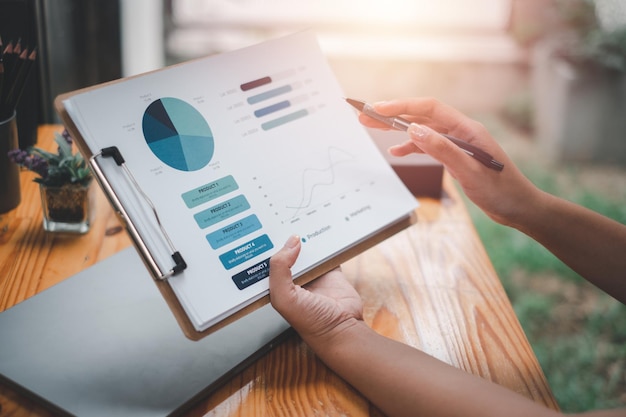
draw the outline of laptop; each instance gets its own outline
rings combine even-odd
[[[289,326],[269,304],[196,342],[185,337],[137,253],[131,247],[0,313],[0,378],[11,386],[27,393],[59,414],[85,416],[155,417],[179,414],[264,354],[289,333]]]

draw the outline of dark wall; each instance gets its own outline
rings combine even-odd
[[[21,135],[39,123],[55,123],[59,121],[53,106],[54,99],[59,94],[121,77],[120,5],[118,0],[0,0],[0,32],[5,42],[20,37],[31,45],[36,44],[38,49],[37,71],[32,73],[29,82],[30,93],[25,92],[18,110],[18,125],[26,118],[30,119],[36,107],[36,119],[27,121],[29,126],[20,129],[20,144],[29,141]]]
[[[20,0],[0,0],[0,35],[5,46],[10,42],[15,42],[19,39],[22,45],[30,50],[38,43],[38,35],[36,23],[36,14],[34,8],[34,1]],[[20,147],[24,148],[35,143],[37,126],[40,119],[41,109],[39,70],[39,63],[36,62],[35,72],[31,70],[28,78],[17,109],[18,134]]]
[[[43,74],[43,85],[49,87],[49,91],[44,91],[52,101],[58,94],[118,78],[121,74],[120,6],[118,1],[112,0],[38,0],[41,5],[41,43],[46,46],[43,56],[46,70]],[[50,115],[46,113],[46,119],[50,120]]]

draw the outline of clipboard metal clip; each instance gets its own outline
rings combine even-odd
[[[124,219],[127,228],[136,246],[142,255],[144,260],[157,280],[166,280],[170,277],[179,273],[186,269],[187,265],[179,251],[177,251],[162,224],[157,211],[149,196],[143,191],[130,171],[127,167],[124,159],[116,146],[103,148],[99,153],[95,154],[89,159],[89,163],[98,181],[103,188],[107,196],[118,212]],[[98,156],[105,157],[112,157],[117,165],[123,169],[126,176],[135,189],[136,189],[150,207],[161,232],[167,245],[171,251],[171,255],[174,265],[170,270],[164,270],[161,268],[141,237],[139,231],[131,220],[127,212],[103,172],[96,159]]]

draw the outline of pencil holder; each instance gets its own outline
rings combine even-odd
[[[8,151],[18,148],[18,136],[16,118],[15,112],[11,117],[0,122],[0,213],[5,213],[11,211],[19,205],[21,197],[19,171],[19,167],[8,158]]]

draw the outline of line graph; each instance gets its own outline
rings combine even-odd
[[[281,224],[292,224],[313,221],[320,218],[328,219],[328,212],[333,213],[333,218],[338,215],[343,219],[349,213],[363,204],[363,197],[368,194],[364,191],[378,186],[378,175],[376,170],[372,170],[368,159],[364,160],[345,148],[332,145],[321,146],[316,152],[302,154],[296,157],[294,151],[289,159],[280,164],[276,164],[272,174],[252,177],[254,192],[263,204],[257,208]]]
[[[297,217],[301,211],[311,208],[313,204],[316,191],[320,188],[333,186],[337,180],[337,167],[342,164],[354,162],[355,158],[352,154],[340,148],[330,146],[327,150],[327,160],[324,166],[320,167],[308,167],[303,170],[300,176],[300,186],[299,199],[285,204],[285,208],[295,210],[292,217]]]
[[[272,216],[281,223],[293,223],[313,216],[321,210],[335,210],[348,200],[351,193],[358,193],[364,187],[371,186],[375,179],[369,178],[371,174],[364,163],[352,153],[335,145],[321,148],[316,152],[303,155],[297,160],[291,160],[288,167],[277,165],[277,169],[272,176],[252,176],[258,196],[265,202],[265,209]]]

